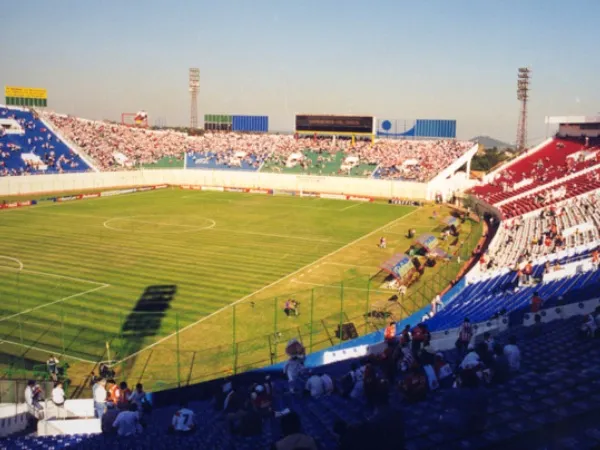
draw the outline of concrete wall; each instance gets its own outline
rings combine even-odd
[[[427,184],[412,182],[358,178],[316,176],[215,170],[193,170],[158,169],[150,170],[50,175],[42,175],[0,178],[0,196],[48,192],[73,191],[102,188],[166,184],[177,185],[200,185],[308,191],[388,198],[395,197],[421,199],[427,199]]]

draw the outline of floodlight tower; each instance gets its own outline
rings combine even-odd
[[[527,144],[527,105],[529,97],[529,90],[531,70],[525,66],[518,69],[517,92],[517,98],[520,102],[520,113],[517,131],[516,145],[517,151],[523,151]]]
[[[189,68],[189,88],[191,101],[190,116],[190,128],[198,128],[198,117],[197,96],[199,89],[200,75],[199,68]]]

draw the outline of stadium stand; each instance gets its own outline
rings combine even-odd
[[[0,176],[30,175],[32,174],[78,172],[89,170],[89,167],[79,155],[60,138],[54,134],[38,116],[28,110],[14,108],[0,107]]]
[[[183,133],[168,130],[156,131],[135,127],[89,120],[53,113],[43,112],[43,117],[49,121],[71,142],[92,158],[105,171],[161,163],[167,158],[168,166],[173,166],[169,158],[180,159],[185,155],[187,168],[198,168],[257,171],[264,167],[264,171],[329,175],[344,175],[427,182],[472,147],[472,143],[452,140],[416,141],[380,139],[375,142],[345,139],[325,138],[297,138],[291,135],[224,133],[207,133],[203,136],[190,137]]]
[[[585,147],[581,140],[556,138],[534,151],[505,166],[494,175],[493,180],[483,186],[473,187],[472,192],[489,203],[495,204],[513,197],[519,194],[550,183],[595,165],[598,163],[598,154],[599,147]]]

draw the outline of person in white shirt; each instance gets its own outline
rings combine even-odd
[[[325,395],[329,395],[333,393],[334,391],[334,383],[331,377],[327,374],[323,374],[322,373],[321,378],[323,385],[324,393]]]
[[[485,332],[484,335],[484,342],[488,348],[488,350],[492,353],[494,352],[494,348],[495,344],[494,338],[492,337],[490,332]]]
[[[95,415],[96,418],[101,419],[106,407],[106,403],[107,393],[105,388],[106,380],[102,379],[95,383],[92,389],[93,395]]]
[[[290,392],[293,393],[296,391],[296,385],[300,375],[304,367],[302,357],[293,356],[288,360],[284,366],[283,371],[287,376],[288,378]]]
[[[173,416],[171,425],[170,430],[179,433],[190,433],[194,431],[196,427],[195,423],[194,412],[187,407],[187,402],[180,402],[180,408]]]
[[[135,390],[130,394],[127,399],[130,403],[135,405],[137,409],[138,415],[141,420],[144,411],[144,404],[146,401],[146,394],[143,389],[143,384],[138,383]]]
[[[120,436],[129,436],[134,435],[142,431],[137,412],[137,408],[134,404],[130,404],[127,411],[123,411],[119,413],[114,422],[113,427],[117,429],[117,434]]]
[[[320,375],[313,374],[308,379],[305,386],[305,390],[309,392],[312,398],[316,398],[321,397],[324,393],[324,388],[322,379]]]
[[[57,406],[63,406],[65,401],[65,393],[64,391],[62,382],[56,382],[54,387],[52,391],[52,399],[53,403]]]
[[[520,367],[520,351],[516,344],[517,342],[515,335],[509,338],[509,344],[504,347],[504,354],[507,358],[510,370],[514,372],[519,371]]]

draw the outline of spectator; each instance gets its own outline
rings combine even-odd
[[[494,350],[495,356],[492,371],[491,384],[496,385],[500,385],[505,383],[508,381],[510,374],[510,369],[508,360],[504,353],[504,349],[502,345],[496,344]]]
[[[494,352],[495,343],[494,339],[491,334],[492,333],[485,331],[483,337],[483,341],[486,345],[489,351],[490,352]]]
[[[267,393],[264,386],[259,384],[253,388],[253,392],[251,394],[251,399],[254,410],[258,412],[261,416],[265,417],[270,415],[272,411],[272,399],[271,395]]]
[[[117,429],[117,434],[122,437],[135,435],[142,432],[141,425],[139,424],[139,420],[135,405],[132,404],[128,406],[128,410],[121,411],[116,418],[112,426]]]
[[[143,385],[139,383],[136,386],[136,390],[128,395],[128,400],[131,404],[135,405],[139,417],[141,420],[146,409],[148,409],[146,395],[143,389]]]
[[[52,392],[52,401],[57,409],[57,413],[60,413],[60,409],[64,411],[65,395],[62,382],[57,381],[54,385]]]
[[[27,406],[29,414],[33,419],[41,419],[43,416],[43,408],[39,401],[36,386],[36,382],[33,380],[29,380],[25,389],[24,394],[25,402]]]
[[[106,408],[107,392],[105,387],[107,382],[103,379],[101,379],[95,383],[93,387],[93,394],[95,417],[101,420]]]
[[[283,370],[288,379],[290,393],[296,393],[299,389],[298,383],[300,382],[300,375],[304,367],[304,359],[299,356],[293,356],[285,363]]]
[[[400,342],[400,344],[410,344],[411,339],[410,326],[411,325],[406,325],[401,333]]]
[[[281,420],[281,425],[283,438],[277,442],[272,446],[272,450],[317,450],[318,448],[316,443],[313,438],[303,433],[302,434],[300,417],[295,412],[291,412],[288,414],[283,416]]]
[[[438,381],[440,387],[445,389],[447,388],[451,388],[454,381],[454,375],[451,367],[445,359],[443,353],[436,353],[433,368],[437,377]]]
[[[594,316],[591,314],[586,314],[584,317],[583,322],[580,329],[582,337],[591,338],[595,337],[596,332],[597,328],[596,322]]]
[[[196,428],[195,420],[195,416],[193,411],[189,409],[186,401],[182,401],[180,404],[180,409],[174,414],[169,430],[170,432],[174,432],[178,434],[189,434],[194,432]]]
[[[484,431],[487,421],[487,394],[480,387],[480,381],[476,373],[472,370],[465,370],[461,375],[461,387],[457,389],[451,389],[446,397],[446,409],[441,418],[442,425],[450,431],[461,434],[466,433],[474,433]]]
[[[539,312],[543,304],[543,300],[542,299],[537,291],[536,290],[533,294],[531,301],[531,313],[535,314]]]
[[[473,330],[472,326],[468,317],[465,317],[463,322],[458,331],[458,338],[456,342],[456,346],[459,353],[459,357],[462,358],[466,353],[473,335]]]
[[[127,383],[124,381],[120,383],[119,388],[119,393],[118,402],[117,406],[121,409],[124,410],[128,409],[129,401],[129,396],[131,395],[131,391],[128,387]]]
[[[117,407],[121,398],[121,392],[114,379],[107,380],[107,401]]]
[[[108,435],[116,434],[116,430],[114,424],[118,416],[122,412],[111,404],[108,404],[106,409],[100,421],[101,425],[101,429],[103,434]]]
[[[427,394],[428,384],[427,378],[418,363],[415,363],[403,380],[400,385],[400,389],[408,403],[416,403],[425,400]]]
[[[305,390],[312,398],[316,398],[321,397],[324,393],[324,387],[323,382],[320,375],[312,374],[308,379],[305,386]]]
[[[51,355],[46,364],[47,364],[47,369],[51,379],[55,382],[58,380],[58,368],[59,360],[53,355]]]
[[[515,336],[510,336],[509,340],[509,344],[504,347],[504,354],[508,361],[509,367],[511,372],[518,372],[520,369],[520,351],[517,345],[517,340]]]
[[[321,375],[321,377],[323,385],[324,395],[329,395],[333,393],[335,389],[334,383],[332,379],[327,373]]]
[[[384,338],[385,342],[394,342],[396,338],[396,323],[392,320],[387,327],[385,329],[384,334]]]

